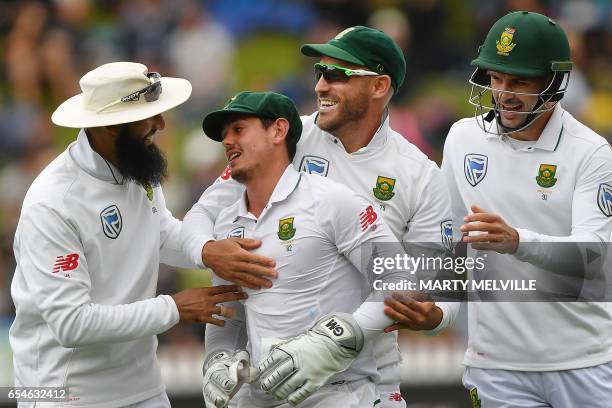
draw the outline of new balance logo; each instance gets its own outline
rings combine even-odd
[[[360,215],[360,220],[361,230],[364,231],[377,220],[378,216],[374,209],[372,205],[369,205]]]
[[[332,318],[325,325],[333,335],[338,337],[343,335],[344,334],[344,330],[342,326]]]
[[[73,254],[69,254],[65,256],[57,256],[55,264],[54,263],[53,273],[57,273],[61,271],[69,271],[74,270],[78,265],[79,255],[75,253]]]

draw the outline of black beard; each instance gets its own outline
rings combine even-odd
[[[141,185],[148,185],[153,186],[160,185],[167,177],[167,161],[163,154],[155,144],[145,145],[142,137],[138,135],[133,134],[129,125],[122,125],[115,143],[117,158],[117,167],[123,176],[125,181],[132,180]]]

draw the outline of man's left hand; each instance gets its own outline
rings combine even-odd
[[[492,250],[501,253],[515,253],[519,244],[519,235],[517,230],[506,224],[504,220],[497,214],[490,213],[476,205],[472,205],[471,209],[473,213],[464,218],[465,223],[459,228],[465,234],[461,241],[472,245],[472,248],[479,250]],[[478,234],[469,235],[470,232],[475,232]]]

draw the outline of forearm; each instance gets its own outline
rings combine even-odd
[[[172,298],[165,295],[154,298],[123,305],[106,305],[90,303],[74,307],[58,307],[45,311],[43,317],[55,335],[59,343],[65,348],[74,348],[103,343],[115,343],[134,340],[161,333],[178,323],[179,317],[177,308]]]
[[[525,229],[517,229],[519,236],[519,245],[513,256],[519,260],[561,275],[569,276],[574,275],[583,276],[591,259],[595,256],[602,259],[607,249],[607,243],[595,234],[587,232],[573,234],[569,236],[554,236],[541,234]]]

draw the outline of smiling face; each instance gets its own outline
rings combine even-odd
[[[377,77],[365,76],[353,76],[345,81],[327,81],[322,75],[316,84],[315,89],[319,114],[317,120],[318,127],[332,134],[337,135],[347,123],[359,121],[363,119],[370,106],[370,101],[371,83]],[[354,69],[368,69],[363,67],[355,65],[329,57],[323,56],[320,60],[321,63],[338,65],[342,67]]]
[[[252,179],[259,171],[269,158],[271,153],[275,147],[274,139],[276,132],[276,128],[272,126],[265,128],[261,119],[253,116],[246,116],[228,120],[224,126],[222,134],[223,139],[222,142],[225,149],[225,154],[231,169],[232,178],[241,183],[245,183]]]
[[[535,106],[539,99],[538,94],[545,88],[545,80],[542,78],[531,78],[523,77],[492,71],[488,71],[493,98],[500,112],[500,117],[502,125],[508,129],[517,129],[522,127],[526,123],[528,114],[532,113]]]

